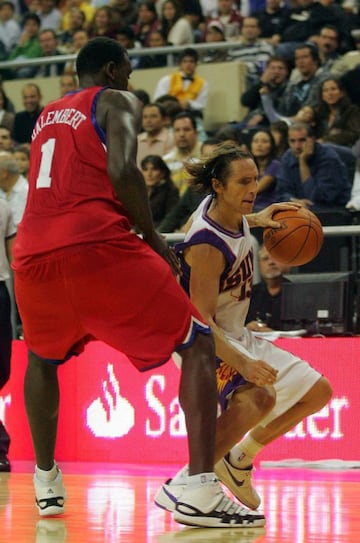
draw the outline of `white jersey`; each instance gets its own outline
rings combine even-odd
[[[226,261],[226,266],[220,280],[218,301],[215,318],[217,324],[225,333],[233,347],[254,360],[264,360],[279,371],[274,387],[276,392],[276,404],[269,414],[261,421],[261,425],[265,426],[293,407],[322,376],[306,362],[266,340],[257,338],[244,326],[251,293],[253,270],[253,258],[252,241],[247,221],[243,217],[242,232],[234,233],[226,230],[209,218],[207,214],[212,199],[210,195],[202,201],[193,216],[193,222],[185,238],[184,242],[175,246],[180,257],[182,269],[181,281],[183,288],[189,292],[191,270],[183,257],[183,251],[190,246],[204,243],[212,245],[222,252]],[[217,382],[219,403],[224,411],[227,407],[228,401],[234,392],[246,382],[240,374],[221,360],[217,358]]]
[[[239,338],[242,334],[248,310],[251,292],[253,275],[253,245],[249,227],[246,218],[243,218],[242,231],[237,233],[224,229],[207,215],[212,201],[212,196],[208,196],[202,201],[192,217],[193,221],[191,226],[185,237],[184,242],[177,245],[176,249],[181,259],[182,273],[181,282],[184,289],[189,293],[189,286],[191,269],[182,257],[183,252],[189,246],[205,243],[216,247],[225,257],[226,265],[220,279],[219,288],[219,293],[216,312],[214,318],[219,327],[232,337]]]

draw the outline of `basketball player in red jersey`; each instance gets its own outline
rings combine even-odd
[[[177,265],[172,252],[154,229],[143,177],[136,166],[136,139],[141,119],[136,97],[126,91],[131,68],[127,53],[116,41],[106,38],[94,38],[80,51],[76,62],[81,89],[47,105],[38,119],[32,135],[28,202],[18,234],[13,267],[16,275],[16,294],[23,323],[25,340],[29,349],[29,360],[25,380],[25,401],[36,457],[34,481],[37,507],[41,516],[60,514],[64,511],[65,493],[61,473],[54,460],[59,399],[58,366],[83,349],[87,341],[98,338],[124,353],[141,372],[166,362],[173,351],[181,352],[183,362],[179,396],[185,415],[188,434],[190,462],[188,485],[175,507],[174,519],[185,524],[214,527],[263,526],[265,521],[263,514],[242,509],[224,494],[214,475],[214,450],[216,413],[215,354],[210,330],[177,283],[172,271]],[[263,384],[274,382],[275,373],[266,363],[258,363],[258,381]],[[143,234],[143,240],[130,231],[131,224],[136,224]]]

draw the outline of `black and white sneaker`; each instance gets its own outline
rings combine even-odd
[[[214,481],[198,486],[193,486],[187,485],[184,489],[176,504],[174,512],[174,520],[184,525],[214,528],[233,528],[237,527],[241,528],[262,527],[265,525],[265,518],[263,514],[245,509],[230,499],[224,492],[216,478]]]
[[[60,470],[57,466],[57,474],[54,480],[49,482],[45,482],[40,480],[35,472],[33,480],[35,489],[36,503],[40,516],[58,515],[63,513],[66,496],[66,494],[62,479],[62,475]]]

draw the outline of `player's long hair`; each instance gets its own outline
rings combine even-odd
[[[236,145],[227,143],[226,142],[219,145],[209,156],[198,162],[188,162],[185,164],[185,168],[190,177],[189,184],[195,188],[199,192],[211,193],[215,194],[212,187],[212,180],[215,178],[225,185],[226,183],[226,178],[229,173],[230,165],[234,160],[245,159],[253,159],[252,155],[248,152],[241,149]]]

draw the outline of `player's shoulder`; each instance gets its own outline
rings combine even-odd
[[[117,89],[106,88],[101,95],[101,99],[110,106],[119,107],[119,105],[126,108],[126,109],[137,110],[139,109],[139,101],[137,97],[132,93],[128,91],[116,90]]]

